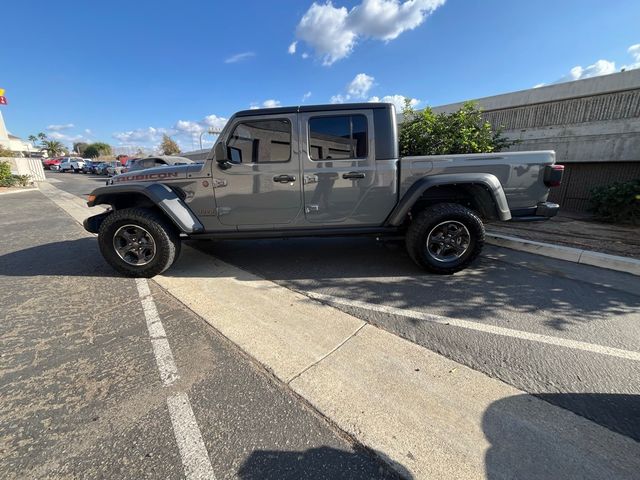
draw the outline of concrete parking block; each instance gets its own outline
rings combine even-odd
[[[574,248],[547,244],[541,242],[531,241],[505,235],[493,233],[487,233],[487,243],[545,256],[562,260],[578,263],[582,251]]]
[[[637,259],[621,257],[598,252],[584,251],[580,257],[579,263],[588,265],[620,271],[640,276],[640,260]]]
[[[628,273],[635,275],[640,275],[640,260],[636,259],[558,245],[534,241],[495,233],[487,232],[486,237],[486,243],[494,245],[509,248],[515,250],[541,255],[566,261],[594,266],[607,269]]]

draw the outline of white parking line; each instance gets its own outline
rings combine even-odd
[[[383,305],[373,304],[356,300],[346,299],[314,292],[303,291],[302,293],[310,298],[324,302],[331,305],[340,305],[359,308],[388,314],[416,319],[434,323],[453,326],[486,333],[559,346],[579,350],[606,355],[629,360],[640,361],[640,352],[626,350],[563,338],[539,334],[469,321],[441,316]]]
[[[179,377],[177,369],[170,346],[168,342],[164,328],[158,315],[156,307],[150,292],[147,280],[143,278],[137,278],[136,284],[141,301],[156,361],[162,382],[166,386],[173,384]]]
[[[187,393],[177,393],[167,398],[167,404],[176,440],[187,480],[215,480],[212,466],[199,428],[188,397]],[[173,355],[147,281],[143,278],[137,278],[136,284],[147,325],[158,369],[164,386],[171,386],[179,377]]]
[[[167,403],[174,431],[175,436],[179,449],[187,480],[214,480],[215,478],[205,445],[195,418],[188,396],[184,393],[178,393],[167,398]]]

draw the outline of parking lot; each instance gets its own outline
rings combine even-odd
[[[184,475],[185,455],[197,457],[199,445],[208,451],[212,467],[193,464],[197,472],[211,468],[217,478],[304,478],[301,472],[318,471],[318,478],[393,478],[396,474],[308,405],[156,283],[119,278],[102,260],[95,241],[67,214],[38,191],[3,198],[0,218],[6,239],[1,246],[0,286],[3,292],[2,410],[1,414],[2,471],[10,478],[58,476],[96,478],[106,475],[128,478],[159,477],[178,478]],[[640,442],[640,282],[633,276],[493,247],[487,249],[476,266],[453,276],[426,275],[413,264],[399,242],[380,242],[367,238],[191,242],[190,246],[208,257],[218,259],[339,310],[574,413],[627,438]],[[80,198],[105,181],[105,177],[47,172],[51,186]],[[152,297],[174,360],[175,372],[154,357],[155,340],[144,305]],[[187,437],[184,445],[172,440],[179,425],[197,422],[202,438]],[[174,402],[186,400],[190,407],[175,413]],[[167,376],[176,378],[166,389]]]

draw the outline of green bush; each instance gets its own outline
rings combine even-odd
[[[640,225],[640,179],[636,179],[631,181],[622,183],[617,182],[609,185],[597,187],[591,190],[590,195],[590,211],[603,220],[620,223],[630,223],[636,225]]]
[[[1,162],[0,163],[0,180],[3,180],[12,176],[11,171],[10,165],[7,161],[3,161]]]
[[[14,177],[16,184],[22,187],[26,187],[30,185],[32,182],[31,177],[28,175],[15,175]]]
[[[504,136],[501,128],[493,128],[491,124],[482,118],[482,111],[475,102],[466,102],[458,111],[448,114],[442,113],[436,114],[428,107],[419,112],[412,109],[408,100],[403,111],[403,121],[400,127],[399,136],[400,156],[463,154],[484,153],[498,152],[517,143]]]
[[[13,175],[4,178],[0,178],[0,187],[11,187],[15,185],[16,184],[16,180],[14,176]]]

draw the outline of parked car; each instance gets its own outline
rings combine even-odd
[[[131,159],[127,165],[123,170],[123,173],[150,168],[169,165],[186,165],[196,163],[187,158],[178,156],[162,156],[158,156],[152,157]]]
[[[98,175],[107,175],[107,171],[106,171],[109,164],[108,162],[99,162],[95,165],[94,169],[94,173]]]
[[[112,162],[107,162],[108,164],[106,168],[106,174],[111,177],[123,173],[123,165],[118,161],[114,161]]]
[[[59,166],[62,161],[62,158],[58,157],[56,158],[50,158],[43,161],[43,165],[44,169],[50,169],[51,171],[53,165],[58,166]]]
[[[83,159],[78,157],[63,157],[63,158],[59,166],[61,172],[72,172],[76,173],[80,172],[85,163]]]
[[[469,266],[480,255],[485,239],[484,221],[537,221],[556,216],[560,205],[547,201],[550,187],[560,186],[564,166],[555,164],[555,152],[547,151],[399,157],[396,110],[391,103],[362,103],[290,107],[237,112],[227,123],[206,163],[160,167],[116,176],[89,195],[88,206],[108,204],[114,208],[84,220],[85,230],[97,234],[102,255],[113,268],[126,276],[151,277],[169,268],[178,256],[182,239],[235,239],[350,235],[404,237],[409,256],[422,268],[436,274],[452,274]]]
[[[81,173],[86,174],[95,173],[95,167],[97,166],[98,162],[92,161],[94,160],[84,159],[84,165],[81,169]]]

